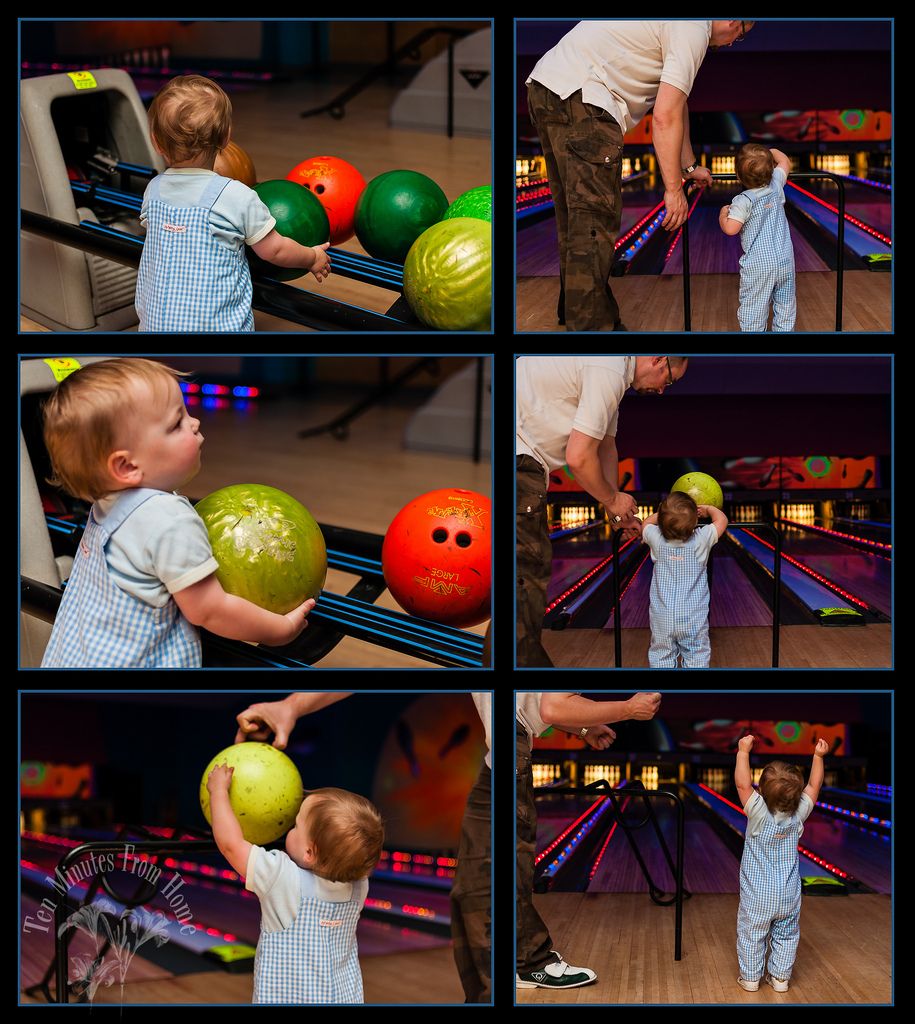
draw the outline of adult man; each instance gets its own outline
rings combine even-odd
[[[596,973],[589,968],[572,966],[553,948],[549,929],[533,905],[533,879],[536,850],[537,816],[531,767],[532,740],[552,727],[581,737],[593,749],[604,750],[613,743],[617,734],[606,724],[629,720],[650,720],[660,708],[660,693],[638,693],[624,701],[596,701],[583,695],[571,693],[520,692],[516,696],[516,793],[517,813],[516,890],[517,910],[516,987],[562,989],[582,986],[596,980]]]
[[[491,745],[492,693],[472,691],[471,696],[484,728],[487,751],[477,779],[469,794],[463,817],[455,877],[451,893],[451,922],[454,958],[467,1003],[487,1003],[491,1001]],[[301,692],[291,694],[283,700],[253,704],[237,716],[238,727],[235,743],[256,740],[268,742],[273,733],[273,747],[283,750],[298,719],[352,695],[348,692]]]
[[[516,424],[516,525],[517,663],[519,667],[552,667],[552,663],[540,641],[551,569],[552,553],[547,516],[547,491],[550,472],[567,464],[579,486],[604,506],[614,522],[629,536],[640,533],[641,522],[635,515],[637,506],[631,495],[620,492],[616,440],[619,403],[630,386],[642,394],[661,393],[686,373],[687,358],[675,356],[591,356],[555,357],[523,356],[516,360],[517,419]]]
[[[698,165],[689,136],[688,94],[707,50],[741,41],[753,21],[582,21],[541,58],[528,78],[529,114],[541,140],[554,202],[560,255],[561,288],[558,317],[571,331],[623,331],[618,306],[608,282],[621,215],[621,172],[624,135],[652,109],[652,140],[664,185],[666,213],[662,226],[669,232],[679,228],[687,217],[687,204],[681,186],[681,177],[710,183],[711,173]]]

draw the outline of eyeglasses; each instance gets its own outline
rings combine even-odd
[[[669,360],[669,356],[665,356],[668,374],[668,380],[665,386],[667,387],[671,386],[674,382],[672,375],[672,372]]]
[[[744,40],[746,36],[746,30],[745,23],[743,20],[739,23],[741,24],[741,29],[739,35],[732,42],[739,42]]]

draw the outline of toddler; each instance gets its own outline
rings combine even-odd
[[[169,168],[150,182],[144,194],[140,217],[146,232],[135,297],[140,331],[171,332],[253,331],[252,286],[245,250],[245,243],[261,258],[282,267],[300,267],[310,271],[320,283],[329,273],[328,242],[312,249],[276,232],[276,221],[257,194],[241,182],[215,174],[216,155],[230,143],[232,104],[223,90],[210,79],[190,74],[170,80],[156,95],[148,112],[152,145],[165,159]]]
[[[794,329],[796,310],[794,253],[784,206],[784,188],[790,168],[790,161],[783,152],[750,142],[741,148],[735,160],[736,174],[746,190],[734,198],[730,205],[720,208],[719,225],[728,236],[740,233],[743,252],[740,262],[740,288],[738,317],[741,332],[766,332],[771,302],[773,332],[788,332]]]
[[[65,377],[43,407],[45,441],[54,475],[50,482],[92,505],[41,666],[45,667],[200,667],[201,651],[197,625],[221,636],[278,646],[289,643],[306,627],[306,617],[316,602],[310,599],[286,615],[275,614],[225,592],[214,574],[218,568],[204,524],[187,499],[174,492],[199,473],[203,440],[199,421],[188,414],[177,379],[181,374],[159,363],[141,358],[120,358],[91,363]]]
[[[735,784],[747,818],[745,842],[740,871],[740,898],[737,926],[737,950],[740,972],[737,983],[747,991],[756,991],[766,966],[766,980],[778,993],[787,991],[799,941],[799,921],[801,906],[798,841],[803,833],[803,823],[815,806],[824,777],[824,758],[829,748],[825,739],[817,740],[806,788],[800,767],[777,761],[767,763],[760,776],[758,792],[753,789],[749,758],[755,737],[748,735],[739,740],[735,772]],[[769,947],[768,965],[765,960],[767,943]]]
[[[363,1003],[363,987],[356,940],[356,926],[368,892],[368,877],[380,857],[384,836],[382,820],[376,808],[364,797],[336,788],[317,789],[305,795],[293,829],[285,837],[285,850],[267,850],[246,841],[230,804],[229,795],[233,768],[219,764],[208,776],[213,834],[220,850],[261,902],[262,918],[254,969],[254,1004]]]
[[[642,539],[648,545],[653,563],[649,613],[651,633],[649,660],[651,668],[676,668],[680,658],[684,668],[709,668],[710,650],[708,627],[709,593],[706,566],[711,549],[725,531],[729,522],[725,514],[713,506],[697,505],[688,494],[676,490],[660,503],[658,511],[644,521]],[[711,517],[711,525],[697,530],[698,515]]]

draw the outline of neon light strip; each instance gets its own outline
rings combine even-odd
[[[597,858],[592,867],[589,877],[589,883],[593,880],[605,851],[616,830],[619,822],[615,821],[599,853]],[[630,801],[629,797],[622,803],[621,811],[625,811]]]
[[[540,854],[536,856],[534,862],[535,866],[538,864],[557,846],[582,822],[607,798],[601,797],[547,847]]]
[[[892,240],[869,226],[858,220],[849,214],[845,212],[844,219],[869,234],[881,241],[888,246],[892,247]],[[838,216],[839,209],[803,188],[788,180],[787,184]]]
[[[553,610],[559,604],[581,587],[592,577],[603,568],[607,566],[614,559],[611,554],[599,564],[546,607],[545,614]],[[620,554],[634,543],[634,537],[620,548]]]
[[[858,822],[865,822],[880,825],[891,830],[892,826],[891,821],[870,815],[864,812],[858,812],[824,802],[818,801],[816,805],[818,807],[824,808],[838,814],[854,819]]]
[[[664,258],[664,263],[668,262],[674,251],[681,237],[683,229],[681,225]],[[688,211],[687,220],[692,213],[698,203],[699,199],[703,193],[703,189],[701,188],[696,190],[696,196]]]
[[[868,792],[872,792],[882,796],[892,796],[892,787],[884,785],[867,783],[867,788]]]
[[[884,550],[888,551],[892,551],[892,545],[863,538],[856,535],[846,533],[808,523],[782,517],[780,521],[831,536],[852,540],[859,544],[878,549],[877,554]]]
[[[610,807],[610,802],[608,798],[603,798],[602,806],[598,806],[597,810],[592,814],[558,856],[554,859],[543,873],[544,877],[553,877],[563,865],[563,862],[573,854],[578,844],[594,827],[599,819]]]
[[[868,611],[872,610],[866,602],[846,591],[826,578],[801,563],[792,557],[782,552],[781,557],[800,570],[838,595]],[[751,536],[774,553],[774,545],[760,537],[747,528],[746,533]]]

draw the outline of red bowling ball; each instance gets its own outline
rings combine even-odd
[[[390,592],[401,606],[411,614],[443,624],[463,628],[488,620],[491,616],[491,501],[474,491],[451,488],[431,491],[412,500],[395,517],[386,533],[382,551],[383,574]]]
[[[356,204],[366,186],[366,181],[358,170],[346,161],[336,157],[318,156],[301,162],[288,173],[287,179],[302,185],[313,193],[322,204],[330,222],[330,242],[336,246],[354,235],[354,219]]]

